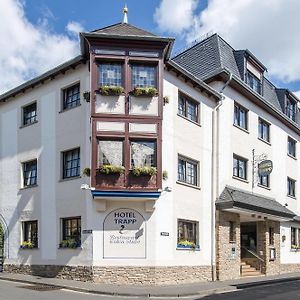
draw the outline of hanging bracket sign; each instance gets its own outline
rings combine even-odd
[[[272,172],[273,168],[273,164],[271,160],[264,160],[258,164],[258,174],[261,176],[266,176],[268,175]]]

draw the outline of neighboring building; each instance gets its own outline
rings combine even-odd
[[[158,284],[236,278],[246,274],[245,269],[251,264],[253,273],[275,274],[296,270],[300,263],[300,225],[297,221],[299,206],[297,144],[299,137],[297,98],[289,91],[275,88],[264,76],[265,67],[248,51],[235,51],[217,35],[213,35],[170,60],[173,39],[160,37],[125,23],[119,23],[88,33],[80,33],[82,55],[0,96],[0,223],[4,232],[4,269],[8,271],[110,283],[143,284]],[[258,176],[257,164],[263,160],[265,175]],[[271,162],[274,170],[267,175]]]

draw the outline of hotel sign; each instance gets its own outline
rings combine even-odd
[[[259,176],[266,176],[270,174],[272,172],[273,168],[273,164],[271,160],[264,160],[258,164],[258,172]]]
[[[143,217],[140,213],[135,210],[131,209],[117,209],[108,214],[104,221],[103,234],[103,258],[115,258],[113,259],[121,258],[119,259],[128,258],[146,258],[146,228],[145,221]]]

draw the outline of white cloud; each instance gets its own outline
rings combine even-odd
[[[217,32],[235,48],[240,49],[248,48],[268,69],[270,76],[275,78],[284,82],[289,82],[300,80],[300,34],[298,20],[300,13],[300,0],[295,0],[208,0],[208,7],[197,15],[195,5],[191,14],[191,26],[182,28],[186,41],[190,42],[198,38],[202,35],[210,31]],[[170,13],[166,10],[160,9],[165,0],[162,0],[159,12],[162,19],[170,18]],[[164,26],[158,22],[159,27],[166,31],[176,33],[178,32],[177,28],[172,31],[170,27]],[[172,19],[172,23],[181,22],[181,16],[173,15]],[[174,6],[178,3],[172,2]],[[172,11],[176,11],[175,6]]]
[[[79,23],[74,21],[72,21],[68,23],[66,27],[67,31],[72,35],[76,37],[78,37],[78,35],[79,33],[84,31],[84,30],[83,26]]]
[[[293,93],[295,94],[298,99],[300,99],[300,91],[294,91]]]
[[[47,27],[47,19],[43,18],[36,26],[29,22],[24,13],[24,3],[17,0],[0,0],[0,18],[1,22],[0,31],[0,72],[1,76],[0,87],[0,94],[29,79],[50,69],[77,55],[79,51],[78,40],[64,35],[52,33]]]
[[[159,26],[161,30],[177,34],[180,34],[184,30],[190,27],[193,23],[193,12],[196,7],[197,0],[162,0],[159,7],[155,9],[154,19]]]

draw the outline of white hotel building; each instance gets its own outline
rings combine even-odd
[[[296,271],[300,265],[300,205],[299,170],[300,152],[298,148],[300,129],[297,98],[289,90],[277,88],[264,77],[265,67],[249,50],[235,50],[215,33],[171,59],[173,39],[160,37],[125,23],[119,23],[88,33],[81,33],[81,55],[36,78],[0,95],[0,222],[2,230],[0,247],[4,271],[109,283],[140,284],[166,284],[207,280],[221,280],[261,274],[277,274]]]

